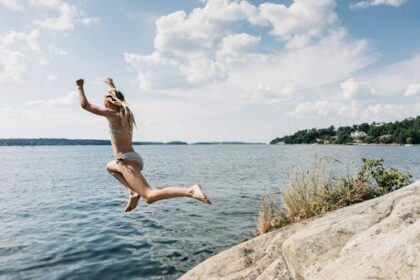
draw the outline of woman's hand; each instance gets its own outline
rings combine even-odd
[[[83,87],[84,83],[84,80],[83,79],[79,79],[76,81],[76,85],[79,87]]]
[[[104,83],[106,84],[111,88],[115,88],[114,82],[113,82],[112,78],[108,77],[104,79]]]

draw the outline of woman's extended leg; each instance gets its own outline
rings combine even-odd
[[[110,162],[106,165],[108,172],[120,182],[127,189],[129,197],[129,199],[126,206],[124,210],[124,212],[128,212],[134,210],[136,207],[141,197],[138,193],[134,192],[124,178],[122,174],[118,171],[118,167],[116,162],[115,160]]]
[[[211,204],[211,203],[207,196],[201,191],[201,186],[197,184],[192,186],[188,188],[182,187],[167,187],[160,189],[155,189],[151,188],[146,180],[141,173],[139,164],[133,162],[125,163],[118,164],[119,170],[130,187],[133,190],[141,196],[146,202],[150,204],[156,202],[160,200],[173,198],[178,197],[189,197],[194,198],[204,203]]]

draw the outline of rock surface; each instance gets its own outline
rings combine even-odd
[[[224,251],[204,261],[186,273],[179,279],[324,279],[420,279],[420,181],[417,182],[387,195],[343,208],[309,220],[297,223],[255,238]]]

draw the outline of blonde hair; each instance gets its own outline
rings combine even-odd
[[[136,128],[137,128],[134,116],[125,100],[124,96],[121,92],[116,89],[110,89],[104,98],[116,106],[117,110],[117,114],[119,117],[123,128],[127,128],[130,130],[134,129],[133,128],[133,123]]]

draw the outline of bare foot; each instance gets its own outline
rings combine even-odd
[[[201,185],[197,184],[194,184],[190,189],[192,193],[191,197],[196,199],[204,203],[211,204],[212,204],[211,202],[205,194],[203,193]]]
[[[130,195],[129,198],[127,205],[124,210],[124,212],[129,212],[135,209],[141,197],[139,194],[135,194],[137,195]]]

